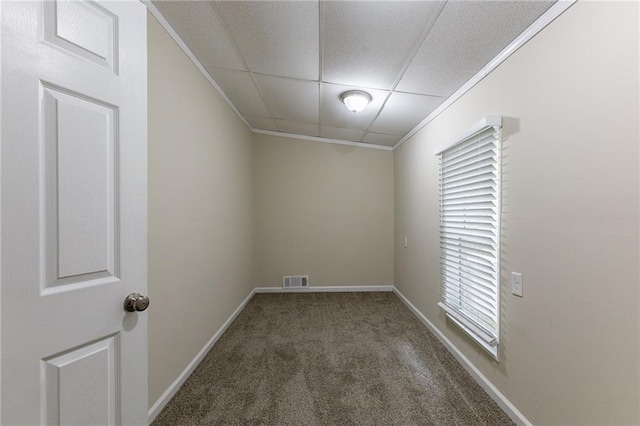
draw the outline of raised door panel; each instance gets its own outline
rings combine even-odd
[[[45,188],[44,234],[46,266],[44,292],[69,288],[68,284],[96,284],[117,281],[119,260],[118,239],[118,203],[116,190],[118,186],[117,159],[118,145],[117,140],[118,108],[99,101],[49,84],[43,84],[42,107],[44,166]]]
[[[90,61],[111,69],[117,73],[118,17],[93,1],[45,1],[44,6],[44,40],[62,49],[69,51]]]
[[[118,334],[43,360],[43,383],[45,387],[44,412],[47,425],[113,425],[119,423],[117,406],[118,362]]]

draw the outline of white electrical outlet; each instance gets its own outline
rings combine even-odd
[[[512,294],[521,297],[523,297],[523,284],[522,273],[512,272]]]
[[[408,246],[408,237],[405,237],[404,240],[404,248],[407,248]]]

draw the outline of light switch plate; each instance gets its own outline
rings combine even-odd
[[[512,272],[512,294],[521,297],[523,297],[523,282],[522,273]]]

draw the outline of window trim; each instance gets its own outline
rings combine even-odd
[[[492,336],[480,327],[475,325],[473,320],[465,317],[464,313],[454,311],[441,300],[438,305],[445,313],[446,317],[459,327],[484,349],[494,359],[499,362],[498,354],[500,337],[501,269],[501,204],[502,200],[501,191],[501,177],[502,169],[501,140],[502,116],[485,116],[469,128],[446,141],[435,146],[434,155],[440,156],[443,152],[456,146],[491,128],[495,128],[497,132],[497,151],[496,158],[497,176],[495,189],[497,198],[496,203],[496,252],[496,337]],[[440,218],[440,229],[442,226],[442,200],[439,198]],[[440,265],[444,264],[441,259]]]

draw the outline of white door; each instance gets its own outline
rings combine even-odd
[[[1,425],[110,425],[147,423],[147,312],[124,312],[123,301],[129,293],[147,291],[146,224],[146,148],[147,144],[146,81],[146,7],[137,1],[2,2],[0,183],[1,415]]]

